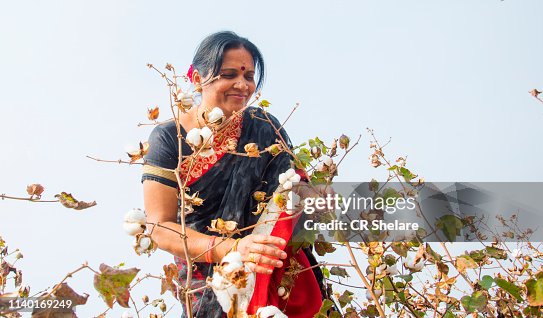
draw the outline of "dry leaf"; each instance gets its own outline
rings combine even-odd
[[[152,109],[148,109],[148,119],[153,121],[154,120],[158,119],[159,115],[159,108],[157,105],[156,107]]]
[[[115,300],[121,307],[129,308],[128,302],[130,298],[130,284],[140,270],[136,268],[120,269],[111,267],[105,264],[101,264],[99,268],[101,273],[94,275],[94,287],[100,294],[110,309],[112,308]]]
[[[211,227],[207,227],[209,231],[216,232],[220,234],[232,234],[237,232],[237,222],[233,221],[224,221],[223,219],[219,218],[211,221]]]
[[[34,311],[32,313],[32,318],[68,318],[77,317],[74,311],[74,307],[78,305],[85,305],[89,296],[88,294],[80,295],[73,290],[67,283],[63,283],[54,287],[57,288],[53,293],[53,294],[47,297],[41,297],[37,300],[42,301],[57,300],[66,302],[68,300],[72,301],[70,307],[64,308],[60,307],[56,308],[50,308],[44,309],[34,308]]]
[[[249,157],[260,157],[260,154],[258,149],[258,145],[254,143],[249,143],[244,146],[245,153],[246,152]]]
[[[534,90],[530,91],[530,93],[532,96],[537,98],[539,94],[543,93],[542,92],[537,90],[538,89],[532,89]]]
[[[31,184],[27,186],[27,192],[31,197],[31,198],[35,196],[37,199],[41,198],[41,194],[43,193],[44,189],[44,187],[40,184]]]
[[[174,282],[174,279],[176,283],[177,282],[178,272],[177,266],[174,264],[163,265],[164,274],[165,273],[163,278],[161,278],[161,290],[160,295],[164,294],[167,290],[171,291],[173,295],[177,298],[177,286]]]
[[[70,193],[62,192],[59,194],[55,195],[55,198],[58,198],[59,202],[65,207],[67,208],[71,208],[77,210],[81,210],[89,208],[96,205],[96,201],[89,202],[79,201],[74,198]]]
[[[138,151],[128,152],[127,153],[130,159],[130,162],[131,164],[137,161],[138,160],[143,158],[143,156],[147,154],[149,149],[149,143],[147,142],[143,142],[145,143],[140,142],[139,145],[139,149]]]

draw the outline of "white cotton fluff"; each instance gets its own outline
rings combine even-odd
[[[374,291],[373,291],[376,297],[380,297],[382,294],[382,289],[374,289]],[[371,294],[370,290],[367,290],[366,293],[366,298],[368,301],[372,301],[373,299],[372,295]]]
[[[144,211],[140,209],[135,208],[127,212],[124,217],[123,230],[129,235],[133,236],[143,232],[145,228],[146,220],[146,216]]]
[[[290,168],[285,172],[280,174],[278,178],[279,179],[279,183],[281,184],[283,189],[288,190],[292,189],[293,183],[299,182],[301,178],[300,177],[295,171],[294,169]]]
[[[199,147],[202,143],[202,139],[201,135],[200,130],[199,128],[193,128],[187,133],[186,137],[186,141],[190,144],[195,147]]]
[[[224,116],[224,114],[222,110],[218,107],[214,107],[207,115],[207,118],[210,123],[214,123],[220,121]]]
[[[211,145],[213,142],[213,133],[209,127],[206,126],[200,129],[200,134],[202,138],[203,142],[206,142],[206,145]]]
[[[124,222],[123,224],[123,228],[124,230],[128,235],[135,236],[136,234],[143,233],[145,228],[144,227],[144,226],[138,223],[132,223]]]
[[[121,316],[121,318],[133,318],[133,316],[130,312],[126,311],[124,311]]]
[[[256,317],[259,318],[288,318],[288,316],[281,312],[277,307],[273,306],[269,306],[265,307],[262,307],[257,310]]]
[[[412,255],[411,255],[404,259],[403,265],[412,271],[421,271],[424,266],[425,261],[422,259],[420,259],[416,264],[414,258]]]
[[[151,239],[147,237],[142,237],[139,242],[139,245],[137,239],[134,240],[133,245],[135,249],[138,254],[142,254],[146,253],[151,245]]]
[[[229,312],[232,305],[232,300],[234,295],[237,295],[238,303],[238,311],[246,311],[254,290],[255,278],[255,273],[252,272],[243,264],[241,254],[238,252],[229,252],[221,261],[222,272],[226,275],[242,267],[247,274],[247,283],[245,288],[241,288],[239,289],[226,278],[216,271],[214,273],[212,277],[211,284],[213,291],[217,297],[217,299],[222,308],[225,313]]]
[[[146,223],[146,216],[144,211],[138,208],[134,208],[126,213],[124,219],[125,222],[132,223],[136,223],[141,225],[145,225]]]

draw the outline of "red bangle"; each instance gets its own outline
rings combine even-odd
[[[209,240],[208,242],[207,251],[205,255],[205,261],[208,263],[212,263],[212,250],[214,246],[214,243],[217,237],[216,236],[212,236]]]

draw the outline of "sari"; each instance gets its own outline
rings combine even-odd
[[[249,143],[255,143],[262,150],[277,142],[279,137],[291,146],[288,136],[275,117],[255,107],[247,107],[241,111],[234,113],[214,136],[213,147],[216,153],[208,157],[199,157],[195,161],[183,160],[181,167],[181,179],[187,178],[187,185],[190,189],[189,194],[197,194],[205,203],[201,206],[193,206],[193,211],[185,214],[185,220],[188,227],[208,235],[217,235],[207,229],[213,219],[231,220],[238,222],[238,229],[255,224],[260,217],[251,212],[257,211],[258,202],[253,198],[254,191],[264,191],[267,197],[271,196],[279,184],[278,175],[291,168],[291,158],[288,153],[282,152],[275,156],[266,152],[255,158],[227,153],[234,143],[238,153],[245,153],[244,146]],[[297,264],[305,268],[318,264],[309,249],[302,249],[294,253],[288,243],[284,250],[289,257],[285,260],[283,268],[275,268],[272,275],[257,274],[255,290],[247,313],[254,314],[259,307],[274,305],[285,312],[291,318],[312,317],[320,308],[324,293],[322,272],[319,267],[301,272],[295,279],[290,290],[290,297],[285,299],[279,297],[278,290],[288,266],[295,260]],[[153,180],[172,187],[179,188],[174,173],[159,168],[176,169],[178,162],[178,148],[177,129],[173,121],[156,126],[149,138],[149,151],[145,158],[148,165],[144,165],[142,180]],[[193,295],[193,317],[221,317],[225,316],[211,289],[207,288]],[[207,278],[213,274],[213,264],[198,262],[193,266],[192,289],[205,286]],[[281,236],[288,241],[294,229],[294,222],[278,222],[270,235]],[[175,262],[179,271],[179,279],[182,284],[186,281],[187,268],[184,259],[175,256]],[[192,153],[191,147],[182,140],[182,152],[184,156]],[[187,132],[181,127],[181,134],[185,137]],[[277,134],[276,129],[280,130],[281,138]],[[243,236],[251,233],[242,233]]]

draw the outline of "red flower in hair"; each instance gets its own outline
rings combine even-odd
[[[190,81],[191,82],[192,82],[192,78],[194,70],[193,65],[191,64],[188,70],[186,75]]]

